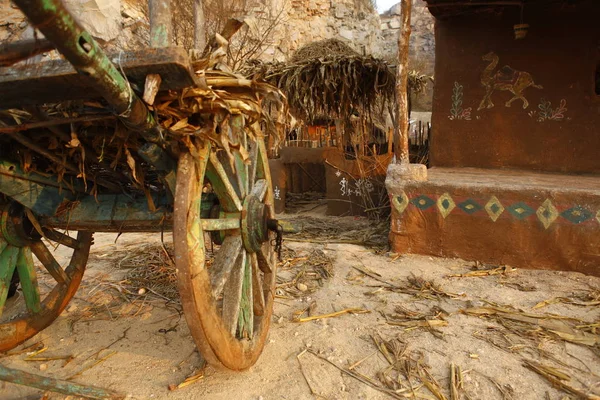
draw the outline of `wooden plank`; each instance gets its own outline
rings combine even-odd
[[[261,271],[259,267],[256,253],[250,255],[251,259],[252,271],[252,278],[253,300],[253,309],[254,315],[261,316],[264,314],[265,309],[264,288],[263,279],[261,275]]]
[[[236,332],[238,325],[238,321],[242,297],[242,293],[246,260],[246,251],[242,250],[240,255],[237,259],[224,288],[223,306],[222,313],[222,319],[225,326],[230,333],[235,337]]]
[[[0,108],[6,108],[71,100],[91,99],[101,97],[93,89],[86,77],[77,73],[70,63],[65,60],[52,60],[34,64],[22,64],[14,65],[9,68],[0,68]],[[155,48],[109,54],[109,59],[120,69],[122,68],[130,82],[143,90],[147,74],[159,74],[162,78],[160,90],[174,90],[192,86],[198,82],[193,72],[187,52],[181,48]]]
[[[143,96],[143,100],[149,105],[153,105],[156,96],[159,90],[162,79],[159,74],[150,74],[146,77]]]
[[[8,368],[0,364],[0,380],[43,390],[47,390],[68,395],[93,399],[124,399],[125,396],[104,389],[78,384],[73,382],[55,379],[25,372],[20,370]]]
[[[1,250],[0,255],[0,316],[2,315],[2,311],[7,298],[12,276],[16,266],[16,262],[18,255],[18,248],[10,245],[7,246],[6,242],[0,239],[0,246]]]
[[[238,236],[226,236],[220,250],[218,251],[210,268],[211,282],[211,286],[214,298],[216,299],[221,293],[225,284],[229,279],[234,265],[236,265],[242,249],[242,241],[241,236],[237,235]]]

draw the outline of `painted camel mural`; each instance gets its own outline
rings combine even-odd
[[[498,64],[499,58],[493,51],[481,57],[485,61],[489,61],[489,64],[481,74],[481,83],[486,88],[486,92],[479,105],[478,110],[485,108],[490,108],[495,107],[490,97],[495,90],[509,91],[514,95],[510,100],[505,103],[505,107],[510,107],[512,102],[518,99],[522,100],[524,109],[528,107],[529,103],[523,93],[529,86],[539,89],[544,88],[540,85],[536,85],[530,73],[516,70],[511,67],[506,65],[494,72]]]

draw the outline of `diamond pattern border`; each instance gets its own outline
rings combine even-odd
[[[455,202],[452,198],[448,193],[444,193],[438,198],[437,202],[437,206],[440,212],[444,219],[449,215],[456,206]]]
[[[482,206],[473,200],[471,199],[467,199],[467,200],[458,204],[458,207],[466,213],[470,215],[482,209]]]
[[[546,199],[538,209],[537,208],[536,214],[538,218],[542,223],[545,229],[548,229],[551,224],[558,218],[559,214],[556,208],[549,199]]]
[[[508,207],[508,211],[516,218],[520,220],[522,220],[528,217],[534,213],[534,210],[524,202],[518,202]]]
[[[505,209],[502,204],[496,196],[492,196],[489,200],[484,207],[493,222],[497,222],[496,221],[504,211]]]
[[[405,210],[409,203],[409,201],[408,197],[404,191],[403,190],[401,194],[397,196],[393,196],[392,201],[392,203],[394,207],[399,214],[402,214]]]
[[[546,230],[561,218],[573,224],[580,224],[590,220],[596,220],[600,225],[600,209],[594,211],[581,205],[575,205],[565,210],[564,205],[558,206],[564,211],[560,211],[550,198],[546,198],[539,207],[529,205],[523,201],[519,201],[505,208],[497,196],[492,195],[484,206],[480,199],[475,200],[468,198],[458,204],[449,192],[445,192],[437,197],[423,194],[417,195],[411,199],[403,190],[399,195],[392,196],[392,205],[400,215],[404,213],[410,203],[421,210],[426,210],[435,205],[445,220],[455,208],[459,208],[468,215],[472,215],[481,210],[485,210],[492,221],[496,222],[506,210],[517,220],[524,220],[534,214]]]
[[[418,208],[422,210],[425,210],[429,208],[435,204],[435,201],[431,199],[431,198],[424,195],[421,195],[412,199],[410,202]]]
[[[575,224],[579,224],[591,218],[592,218],[593,214],[588,210],[580,205],[577,205],[560,213],[562,217]]]

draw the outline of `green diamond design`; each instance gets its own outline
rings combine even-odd
[[[476,202],[470,199],[458,204],[458,207],[468,214],[472,214],[482,209],[482,206]]]
[[[442,205],[444,209],[448,209],[450,206],[450,202],[446,199],[444,199],[441,204],[442,204]]]
[[[490,209],[494,214],[498,212],[500,210],[500,206],[498,204],[494,203],[490,206]]]
[[[436,203],[435,202],[435,201],[428,197],[424,195],[421,195],[409,201],[418,208],[422,210],[425,210],[429,208]]]
[[[519,202],[512,205],[507,208],[510,213],[515,217],[520,220],[522,220],[526,218],[534,213],[533,209],[523,202]]]
[[[591,218],[593,214],[588,210],[578,205],[575,206],[564,211],[560,214],[562,217],[575,224],[579,224]]]

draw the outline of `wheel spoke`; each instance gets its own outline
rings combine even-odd
[[[266,273],[264,274],[270,273],[274,270],[269,259],[268,253],[268,249],[265,249],[265,245],[261,246],[261,250],[256,253],[257,257],[258,266],[262,272]]]
[[[236,175],[241,197],[244,198],[249,191],[247,175],[248,177],[248,171],[247,166],[240,150],[236,150],[234,153],[235,176]],[[231,116],[230,123],[231,128],[230,133],[230,137],[234,145],[238,145],[246,149],[246,142],[244,126],[244,117],[240,115]]]
[[[268,184],[266,180],[264,179],[259,179],[255,184],[252,190],[251,194],[259,198],[260,201],[263,201],[267,191]]]
[[[256,173],[258,160],[258,145],[255,141],[250,151],[250,154],[251,164],[249,167],[249,172],[248,179],[251,191],[253,188],[256,177]]]
[[[237,235],[238,236],[226,236],[220,249],[217,253],[210,268],[211,276],[211,286],[213,293],[213,297],[216,299],[222,291],[225,284],[228,280],[240,254],[242,247],[242,241],[241,236]]]
[[[35,255],[54,279],[60,284],[64,284],[69,282],[69,277],[42,241],[37,241],[31,244],[31,249]]]
[[[30,248],[28,247],[24,247],[19,250],[19,255],[17,259],[17,270],[18,272],[22,290],[27,308],[30,314],[35,314],[41,311],[40,295],[37,281],[37,277]]]
[[[224,209],[229,212],[242,211],[242,205],[239,197],[230,181],[230,178],[215,153],[211,151],[210,160],[206,173],[213,187],[213,189],[219,198]]]
[[[70,236],[53,229],[45,228],[41,228],[46,238],[52,241],[68,247],[72,249],[78,249],[80,245],[80,242]]]
[[[2,315],[2,311],[7,298],[8,293],[11,281],[16,265],[19,249],[16,247],[8,245],[4,241],[0,240],[0,249],[2,249],[0,255],[0,316]]]
[[[234,264],[233,269],[226,283],[224,290],[222,317],[226,329],[235,337],[240,309],[246,261],[246,253],[243,249]]]
[[[252,271],[252,277],[253,299],[253,309],[254,315],[260,316],[264,315],[265,305],[263,281],[259,267],[256,253],[250,255],[251,259]]]
[[[254,327],[253,299],[252,280],[252,270],[250,256],[247,256],[244,268],[244,274],[242,290],[242,295],[240,303],[240,314],[238,318],[238,329],[240,333],[239,337],[244,338],[251,339],[253,335]]]

